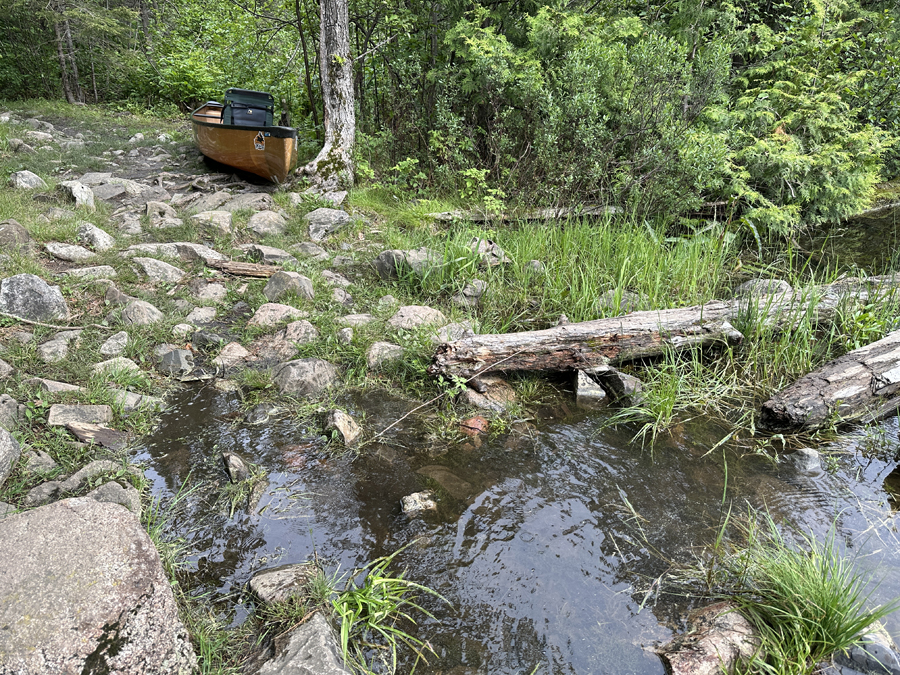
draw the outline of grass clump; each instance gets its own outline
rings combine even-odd
[[[756,629],[761,639],[761,647],[756,655],[738,671],[746,675],[811,675],[821,661],[857,642],[871,626],[900,607],[900,599],[877,607],[870,603],[871,579],[838,549],[834,527],[823,540],[811,534],[802,534],[796,543],[791,543],[769,515],[751,512],[747,520],[737,528],[742,544],[729,543],[721,536],[717,553],[718,581],[728,590],[724,593],[736,602],[741,612]]]
[[[340,644],[345,662],[357,673],[375,673],[376,663],[387,667],[389,672],[396,672],[398,647],[402,645],[412,650],[417,661],[425,659],[425,652],[434,652],[429,645],[403,629],[403,623],[416,624],[409,612],[416,610],[433,619],[433,615],[416,602],[415,592],[424,592],[449,603],[442,595],[427,587],[404,579],[404,573],[394,576],[387,569],[403,548],[389,555],[376,559],[351,576],[346,588],[332,600],[332,606],[341,623]],[[357,587],[355,579],[361,573],[366,573],[362,583]]]

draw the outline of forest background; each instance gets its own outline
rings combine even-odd
[[[758,232],[790,235],[799,228],[836,221],[869,206],[875,185],[900,173],[900,4],[893,0],[603,0],[466,2],[461,0],[349,0],[357,135],[355,162],[358,179],[377,179],[420,194],[446,193],[494,211],[506,205],[608,204],[668,222],[712,213]],[[7,0],[0,5],[0,99],[67,98],[72,103],[95,102],[130,111],[182,112],[233,87],[267,90],[284,101],[301,136],[301,156],[311,159],[323,143],[323,106],[318,44],[319,10],[316,0]]]

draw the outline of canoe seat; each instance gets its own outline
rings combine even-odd
[[[263,92],[232,88],[226,91],[225,98],[225,105],[223,113],[223,123],[227,125],[258,126],[272,126],[274,115],[274,100],[273,95]]]

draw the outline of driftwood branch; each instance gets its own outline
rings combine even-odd
[[[0,312],[0,316],[12,319],[23,323],[62,331],[73,330],[83,330],[90,327],[106,330],[111,330],[112,327],[99,324],[87,324],[83,326],[62,326],[31,320],[12,314]]]

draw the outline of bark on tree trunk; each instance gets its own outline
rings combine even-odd
[[[350,44],[348,0],[320,0],[320,66],[324,107],[325,140],[323,148],[315,159],[304,168],[305,173],[311,174],[322,188],[350,187],[353,183],[353,170],[352,155],[355,139],[355,113],[353,95],[353,65],[350,55]]]
[[[63,43],[64,43],[63,32],[59,23],[54,21],[54,27],[56,39],[57,53],[59,61],[62,87],[67,103],[74,105],[75,101],[69,81],[68,69],[67,69]]]
[[[474,336],[438,346],[429,372],[434,375],[456,375],[468,378],[489,367],[493,370],[580,370],[607,363],[613,364],[644,357],[661,355],[666,350],[691,348],[725,340],[731,342],[743,338],[732,326],[753,324],[779,330],[788,330],[805,320],[818,324],[833,321],[839,309],[873,302],[894,292],[900,284],[900,275],[846,280],[814,289],[806,294],[785,293],[711,302],[704,305],[687,308],[637,312],[618,317],[565,325],[538,331]]]
[[[74,44],[73,42],[70,23],[67,18],[63,23],[64,32],[67,48],[67,59],[69,63],[72,75],[72,91],[73,95],[78,102],[84,102],[84,97],[80,85],[80,78],[76,61]]]
[[[900,331],[895,331],[883,339],[848,353],[800,379],[774,396],[762,405],[760,425],[772,431],[813,430],[832,422],[836,424],[852,421],[873,421],[893,414],[900,405]]]

